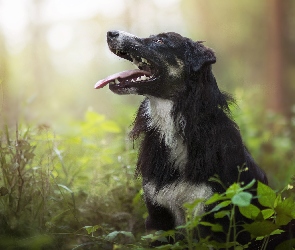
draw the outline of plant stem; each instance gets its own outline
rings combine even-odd
[[[233,227],[235,212],[235,205],[233,205],[233,207],[231,211],[230,221],[229,226],[229,228],[226,241],[226,250],[228,250],[229,249],[228,244],[230,242],[231,234],[231,228]],[[234,226],[234,228],[234,240],[236,235],[235,228]]]
[[[187,236],[188,248],[189,250],[193,250],[193,244],[192,246],[193,238],[193,228],[190,227],[192,226],[186,226],[186,232]],[[187,223],[192,220],[193,217],[192,212],[191,210],[189,214],[187,217],[187,222],[185,223]]]
[[[269,236],[268,236],[264,238],[261,250],[266,250],[266,248],[268,244],[269,240]]]

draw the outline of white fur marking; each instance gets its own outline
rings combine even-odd
[[[122,91],[122,94],[136,94],[137,93],[137,89],[133,87],[129,88],[124,88],[120,91]]]
[[[169,100],[152,97],[148,97],[149,101],[146,108],[146,112],[151,119],[149,126],[150,128],[155,127],[157,128],[161,135],[162,139],[164,139],[165,143],[170,149],[170,161],[175,164],[176,167],[183,169],[187,161],[187,148],[180,134],[177,132],[171,112],[173,107],[173,102]]]
[[[135,38],[136,36],[127,32],[123,31],[119,31],[119,35],[117,39],[116,39],[119,46],[121,46],[121,45],[124,41],[126,38]]]
[[[152,183],[148,183],[143,186],[145,196],[149,198],[154,204],[160,205],[170,210],[174,216],[175,222],[175,226],[183,225],[185,222],[185,212],[183,206],[184,203],[193,202],[197,199],[207,199],[212,196],[213,193],[211,188],[203,183],[197,185],[193,185],[189,183],[185,182],[178,182],[168,185],[167,185],[158,191],[156,191],[156,186]],[[205,206],[202,202],[197,204],[194,214],[199,215],[203,214],[205,210]]]
[[[166,67],[169,68],[169,74],[170,76],[176,78],[180,78],[178,77],[182,74],[183,70],[184,64],[181,60],[177,59],[176,58],[177,64],[176,66],[170,65]]]

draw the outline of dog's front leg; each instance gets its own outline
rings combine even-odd
[[[146,220],[146,229],[148,233],[162,230],[164,231],[173,230],[175,226],[175,224],[173,216],[171,212],[166,208],[152,202],[150,199],[146,199],[146,201],[145,202],[148,210],[148,214],[149,214]],[[161,245],[161,241],[156,241],[151,244],[153,246],[157,246]],[[171,243],[173,243],[172,237],[171,239],[166,239]]]
[[[174,220],[173,216],[169,210],[157,204],[155,204],[149,200],[146,200],[146,204],[148,211],[149,216],[146,220],[146,230],[149,231],[156,231],[163,230],[165,231],[174,229]]]

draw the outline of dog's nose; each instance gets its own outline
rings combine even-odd
[[[112,31],[108,31],[107,34],[107,38],[112,39],[117,38],[119,35],[119,31],[113,30]]]

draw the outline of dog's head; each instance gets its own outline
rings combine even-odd
[[[215,63],[216,59],[213,51],[202,44],[202,42],[195,42],[176,33],[170,32],[144,38],[140,38],[125,32],[119,31],[109,31],[107,34],[107,40],[110,50],[118,56],[134,63],[139,69],[120,72],[110,76],[96,83],[95,88],[101,88],[109,84],[109,89],[118,94],[135,94],[165,98],[172,98],[176,93],[180,93],[185,87],[185,79],[191,75],[197,73],[205,66]]]

